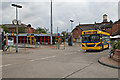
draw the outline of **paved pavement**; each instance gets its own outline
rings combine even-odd
[[[101,57],[98,61],[100,63],[106,66],[118,69],[120,69],[120,62],[117,61],[112,58],[111,58],[107,56],[103,56],[105,57]]]
[[[2,77],[5,78],[118,78],[118,70],[116,69],[105,66],[98,63],[98,59],[103,56],[107,56],[109,51],[107,50],[105,50],[101,52],[86,52],[81,50],[81,47],[77,46],[73,46],[75,47],[66,47],[66,49],[65,50],[61,48],[60,50],[59,50],[54,47],[38,48],[30,49],[26,49],[22,51],[24,52],[19,53],[3,54],[2,57]]]

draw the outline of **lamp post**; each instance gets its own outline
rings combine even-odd
[[[58,35],[59,37],[58,32],[58,26],[57,29],[57,40],[58,50],[59,48],[59,38]]]
[[[73,23],[75,21],[71,20],[70,19],[71,25],[71,47],[73,44],[73,33],[72,35]]]
[[[22,8],[22,6],[15,4],[10,5],[16,8],[16,51],[17,53],[18,51],[18,9],[17,11],[18,8]]]
[[[52,44],[52,0],[51,1],[51,37],[50,35],[51,39],[51,46]]]
[[[71,25],[71,32],[73,28],[73,22],[75,21],[71,20],[70,19]]]

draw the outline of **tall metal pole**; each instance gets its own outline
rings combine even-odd
[[[72,32],[73,26],[73,22],[71,22],[71,47],[73,44],[73,36]]]
[[[71,23],[71,33],[72,31],[73,26],[72,28],[73,25],[71,21]]]
[[[18,52],[18,15],[17,6],[16,8],[16,19],[17,23],[16,30],[16,52]]]
[[[52,44],[52,0],[51,1],[51,46]]]
[[[71,24],[71,47],[73,44],[73,36],[72,32],[73,24],[74,21],[72,20],[70,20]]]
[[[57,40],[58,50],[59,48],[59,43],[58,32],[58,26],[57,29]]]
[[[16,52],[18,52],[18,13],[17,8],[22,8],[22,6],[14,4],[11,5],[15,7],[16,7],[16,20],[17,24],[16,25]]]
[[[58,26],[57,28],[57,35],[58,33]]]

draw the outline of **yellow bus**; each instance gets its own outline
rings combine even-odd
[[[110,34],[106,32],[98,30],[85,30],[87,31],[82,31],[82,50],[87,50],[85,51],[94,50],[100,50],[109,49],[110,41]]]

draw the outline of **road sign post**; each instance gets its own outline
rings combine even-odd
[[[2,50],[2,32],[0,32],[0,50]]]
[[[57,40],[58,46],[58,50],[59,48],[59,44],[60,40],[59,42],[60,34],[59,32],[58,35],[58,42]]]

